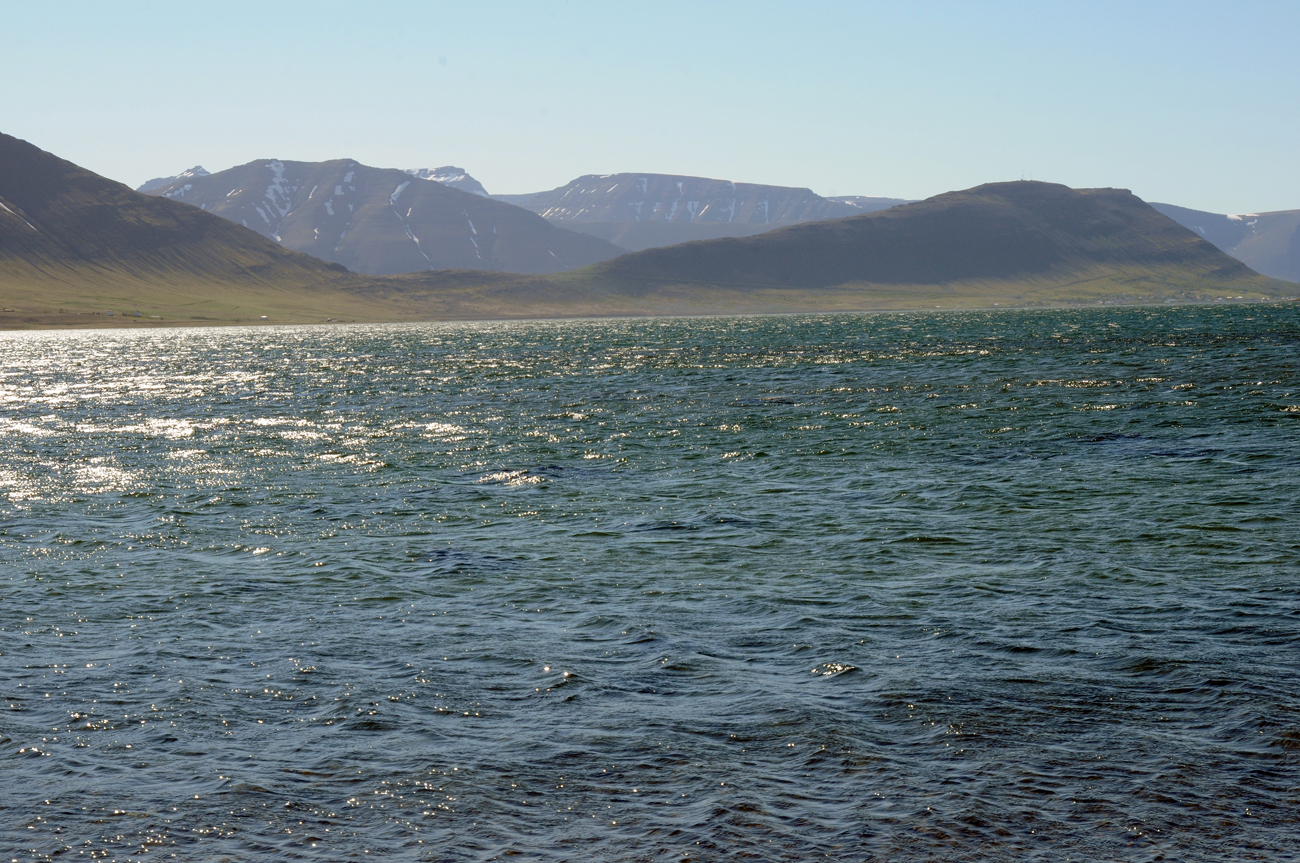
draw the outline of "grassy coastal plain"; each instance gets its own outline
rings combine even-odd
[[[630,295],[594,274],[578,273],[546,278],[495,276],[477,271],[444,271],[437,274],[386,278],[386,284],[357,286],[354,279],[341,278],[333,285],[222,284],[101,277],[81,284],[68,280],[0,279],[0,329],[121,328],[271,324],[356,323],[721,314],[759,314],[1076,306],[1080,305],[1238,302],[1282,299],[1300,295],[1300,286],[1267,280],[1226,288],[1222,284],[1182,281],[1153,274],[1146,278],[1100,273],[1063,285],[1050,281],[993,282],[971,281],[929,285],[856,284],[822,289],[756,288],[677,283]]]

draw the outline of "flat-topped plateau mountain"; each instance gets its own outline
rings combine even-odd
[[[426,180],[430,180],[485,197],[490,197],[481,183],[462,168],[453,166],[445,166],[437,168],[404,169],[404,173]],[[186,178],[207,176],[211,174],[201,166],[195,167],[173,176],[154,178],[138,187],[135,191],[148,194],[165,187],[183,184]]]
[[[229,323],[362,322],[661,314],[736,313],[977,307],[1105,301],[1206,300],[1221,292],[1251,299],[1291,295],[1297,286],[1262,277],[1130,195],[1118,190],[1076,190],[1039,183],[995,184],[847,219],[799,224],[757,236],[702,241],[630,254],[576,271],[540,277],[455,268],[392,276],[370,276],[288,249],[236,222],[166,197],[143,195],[12,137],[0,135],[0,328],[206,325]],[[483,197],[441,187],[463,200]]]
[[[558,227],[524,209],[489,198],[476,181],[457,168],[402,170],[367,167],[351,160],[299,162],[268,159],[201,176],[192,171],[147,193],[191,205],[247,227],[290,249],[341,264],[356,272],[380,276],[457,267],[526,274],[553,273],[584,266],[619,255],[623,250],[603,240]]]
[[[754,235],[786,225],[809,221],[841,218],[905,203],[899,199],[859,197],[824,198],[805,188],[782,187],[678,175],[621,173],[580,177],[563,186],[548,191],[521,195],[496,195],[496,199],[527,208],[557,225],[601,237],[623,248],[635,251],[695,240]]]
[[[1230,215],[1209,213],[1162,203],[1153,203],[1152,207],[1193,231],[1258,272],[1276,278],[1300,283],[1300,210],[1280,211],[1266,213]]]

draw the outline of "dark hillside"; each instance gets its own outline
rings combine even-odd
[[[990,184],[864,215],[792,226],[752,237],[698,242],[628,254],[589,270],[618,280],[646,283],[701,283],[736,286],[820,288],[851,284],[929,285],[955,282],[1054,278],[1067,279],[1102,269],[1118,274],[1135,269],[1213,280],[1259,278],[1247,268],[1124,190],[1108,189],[1079,190],[1039,181]]]
[[[51,275],[104,271],[126,273],[140,277],[198,278],[204,281],[260,282],[270,280],[310,281],[342,270],[307,256],[290,252],[246,229],[170,200],[145,196],[13,137],[0,134],[0,263],[12,268],[21,262]]]

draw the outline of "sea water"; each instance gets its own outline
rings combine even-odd
[[[19,860],[542,860],[1287,860],[1300,850],[1300,305],[33,333],[0,335],[0,860]]]

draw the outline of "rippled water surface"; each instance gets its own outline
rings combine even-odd
[[[1300,305],[1292,306],[27,334],[0,335],[0,859],[232,860],[881,860],[1291,860],[1300,848]]]

